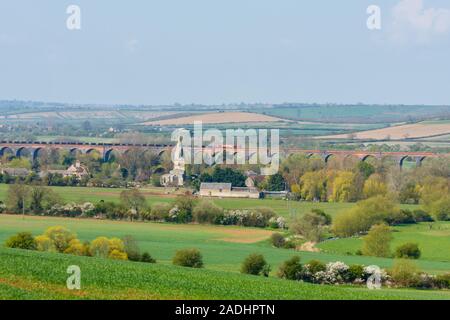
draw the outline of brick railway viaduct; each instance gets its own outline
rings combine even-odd
[[[37,159],[41,151],[55,149],[66,150],[72,153],[80,152],[86,154],[96,152],[100,154],[104,161],[108,161],[113,153],[123,154],[131,150],[142,150],[142,152],[150,151],[161,156],[164,152],[171,151],[174,145],[148,144],[127,144],[85,143],[63,142],[44,142],[22,141],[0,141],[0,157],[8,153],[17,157],[30,156],[33,161]],[[415,161],[417,166],[420,166],[423,160],[429,158],[448,157],[450,154],[440,154],[428,152],[379,152],[344,150],[306,150],[298,148],[286,148],[280,147],[280,154],[286,156],[292,154],[304,154],[311,158],[313,155],[320,156],[326,163],[333,157],[354,157],[362,161],[372,157],[376,159],[380,159],[388,157],[396,161],[401,168],[403,166],[403,162],[407,159]],[[224,146],[222,150],[225,154],[231,154],[235,155],[239,151],[236,147]],[[194,153],[201,152],[207,152],[212,153],[211,149],[203,148],[194,149]],[[247,150],[247,158],[255,155],[256,151]],[[217,153],[217,150],[212,152]]]

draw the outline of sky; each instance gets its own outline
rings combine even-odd
[[[0,0],[0,99],[10,99],[76,103],[164,105],[176,103],[187,104],[273,103],[294,102],[318,103],[431,104],[450,104],[450,4],[448,0],[220,0],[139,0],[127,1],[93,0]],[[381,30],[369,30],[366,23],[369,15],[366,11],[370,4],[381,8]],[[67,7],[76,4],[80,9],[80,30],[67,29]]]

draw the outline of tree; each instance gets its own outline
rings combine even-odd
[[[7,197],[6,201],[8,209],[15,213],[20,213],[25,212],[28,201],[29,201],[30,189],[27,185],[21,184],[11,184],[8,188]]]
[[[53,226],[55,227],[50,227],[45,231],[44,235],[49,238],[52,242],[56,250],[60,253],[64,253],[66,249],[70,246],[70,242],[74,239],[76,239],[76,235],[66,228],[61,226]]]
[[[244,261],[241,268],[241,273],[253,275],[261,275],[261,274],[266,277],[268,277],[270,271],[270,267],[267,263],[262,254],[250,254]]]
[[[267,178],[266,186],[266,190],[269,191],[282,191],[286,190],[286,183],[282,175],[278,173],[274,174],[276,175],[272,175]]]
[[[334,220],[332,229],[335,234],[340,237],[348,237],[369,231],[372,226],[387,221],[389,217],[397,215],[400,209],[398,207],[390,198],[386,197],[377,196],[358,202],[355,207],[337,216]]]
[[[392,236],[390,228],[384,224],[372,226],[367,236],[364,237],[363,242],[363,247],[362,251],[364,255],[370,256],[383,257],[389,257],[390,253],[390,243],[392,240]]]
[[[363,194],[365,198],[368,198],[376,196],[386,196],[388,192],[388,189],[382,178],[379,174],[373,174],[365,181],[363,190]]]
[[[333,181],[332,186],[332,193],[329,199],[334,202],[349,202],[357,200],[357,191],[355,185],[355,180],[356,176],[355,173],[348,171],[339,171]]]
[[[309,201],[326,201],[327,197],[327,179],[326,172],[321,170],[321,171],[308,172],[304,174],[301,178],[300,191],[300,195],[302,199]]]
[[[178,196],[175,201],[173,206],[178,208],[179,213],[177,217],[178,221],[176,222],[181,223],[187,223],[192,221],[193,210],[196,204],[196,200],[194,198],[187,196]]]
[[[360,161],[357,166],[357,170],[363,175],[364,179],[368,179],[371,175],[375,173],[375,169],[374,166],[369,163],[365,161]]]
[[[42,212],[42,210],[50,208],[54,205],[61,202],[59,195],[57,194],[51,189],[40,186],[32,186],[30,190],[30,208],[33,213],[38,213]]]
[[[133,236],[129,235],[126,236],[122,238],[122,239],[124,247],[124,250],[127,255],[129,260],[132,261],[139,261],[143,258],[142,257],[140,253],[140,249],[138,244],[136,240]]]
[[[135,210],[137,216],[145,206],[145,202],[146,200],[143,194],[137,189],[132,189],[130,190],[126,190],[121,192],[120,197],[122,204],[131,210]],[[133,215],[130,215],[131,220],[133,220]]]
[[[326,227],[330,222],[330,221],[326,215],[312,211],[313,212],[308,213],[293,221],[290,225],[290,230],[295,234],[301,235],[305,239],[308,241],[319,242],[324,238]]]
[[[419,277],[420,271],[415,263],[410,260],[399,259],[395,261],[393,266],[389,273],[390,273],[392,279],[396,285],[406,287],[411,287],[416,285],[419,281]]]

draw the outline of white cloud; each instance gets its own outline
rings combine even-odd
[[[450,9],[444,8],[425,8],[424,0],[401,0],[392,10],[392,21],[390,33],[393,40],[401,42],[410,42],[425,43],[430,41],[434,38],[438,36],[446,35],[450,33]]]

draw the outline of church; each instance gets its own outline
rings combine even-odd
[[[172,159],[174,166],[173,170],[172,170],[167,174],[162,175],[160,180],[160,184],[165,187],[181,187],[184,185],[185,163],[184,154],[182,144],[182,140],[180,139],[174,149],[172,153]]]

